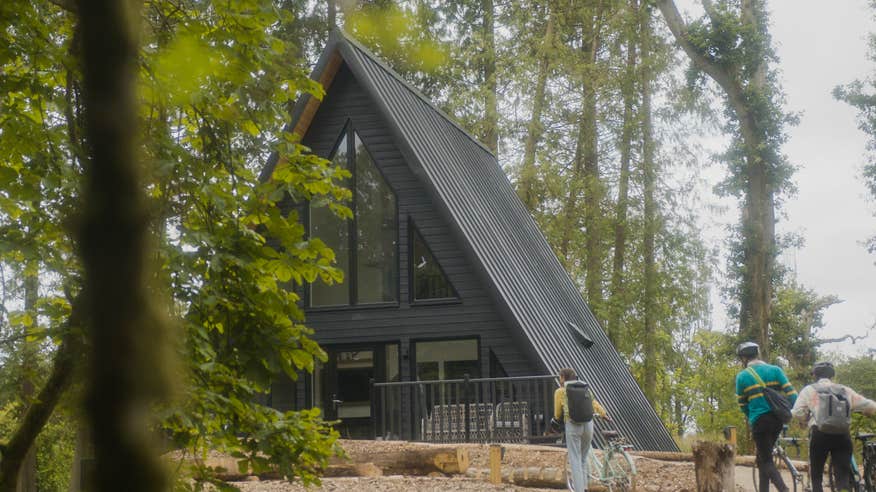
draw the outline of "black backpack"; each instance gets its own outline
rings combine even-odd
[[[567,403],[567,410],[570,421],[577,423],[585,423],[591,421],[594,413],[593,406],[593,393],[588,384],[578,381],[566,383],[565,388]]]

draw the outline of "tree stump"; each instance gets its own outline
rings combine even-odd
[[[726,443],[699,441],[694,444],[693,451],[695,466],[697,492],[733,492],[735,488],[735,469],[734,450],[733,446]]]

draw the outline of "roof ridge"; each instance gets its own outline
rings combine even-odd
[[[439,114],[465,136],[485,151],[498,162],[496,155],[488,147],[473,136],[465,129],[452,117],[436,105],[418,89],[409,82],[400,74],[387,64],[378,56],[340,27],[336,27],[332,32],[332,36],[337,36],[339,40],[346,41],[353,47],[361,52],[391,76],[396,79],[409,91]]]

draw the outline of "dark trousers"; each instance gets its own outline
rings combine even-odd
[[[823,492],[823,475],[824,467],[827,457],[830,456],[833,465],[835,490],[842,491],[850,490],[852,442],[849,434],[825,434],[812,427],[810,437],[810,474],[813,492]]]
[[[771,481],[780,492],[788,490],[780,474],[773,461],[772,450],[783,428],[783,423],[771,412],[758,417],[752,428],[753,437],[756,447],[756,459],[759,475],[759,492],[768,492]]]

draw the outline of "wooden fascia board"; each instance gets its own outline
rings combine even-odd
[[[292,132],[301,139],[304,137],[320,105],[321,101],[315,97],[310,96]],[[326,95],[343,61],[342,57],[336,49],[331,55],[318,81],[322,86]]]

